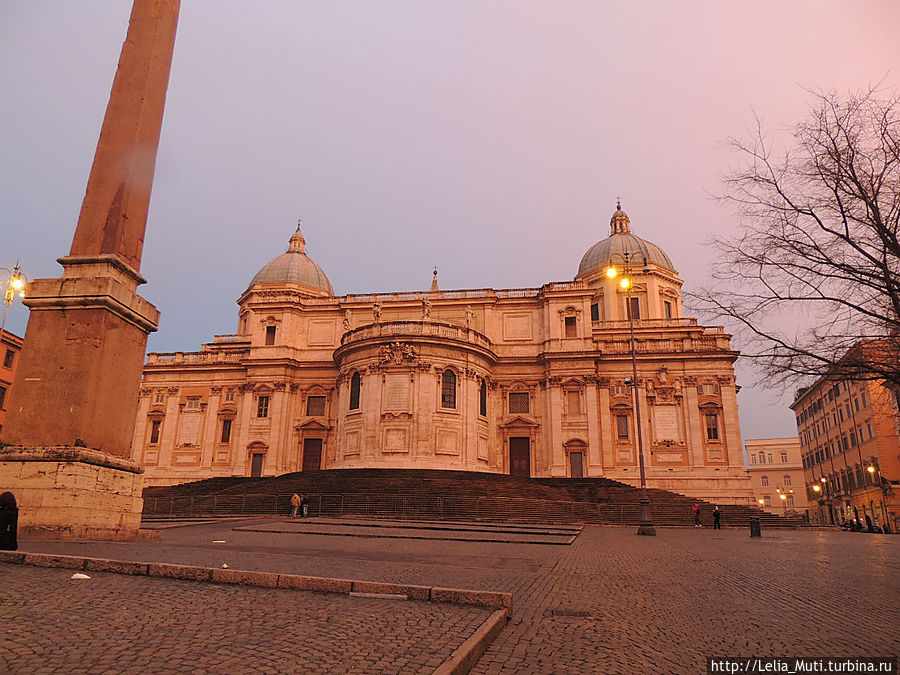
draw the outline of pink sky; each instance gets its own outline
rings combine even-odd
[[[583,252],[608,233],[608,222],[619,194],[636,233],[666,249],[689,289],[705,280],[712,252],[702,245],[711,233],[733,230],[736,219],[710,199],[733,160],[724,141],[753,127],[755,110],[776,137],[805,114],[810,99],[802,87],[831,89],[898,88],[900,3],[890,0],[857,3],[811,0],[784,3],[419,0],[331,0],[283,1],[186,0],[181,15],[142,267],[150,282],[141,292],[162,311],[162,324],[148,346],[153,351],[189,350],[236,327],[236,299],[258,268],[283,250],[298,218],[303,218],[309,253],[326,271],[337,293],[426,289],[436,263],[442,288],[520,287],[573,278]],[[0,128],[3,132],[0,156],[0,266],[10,267],[19,259],[30,277],[58,277],[56,258],[68,252],[130,10],[128,1],[3,0],[0,4]],[[741,423],[745,439],[796,434],[788,401],[753,385],[751,372],[739,367]],[[8,328],[23,334],[28,312],[19,305],[11,310]]]

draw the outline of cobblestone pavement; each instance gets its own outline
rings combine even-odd
[[[0,653],[0,673],[61,673],[430,673],[486,619],[491,610],[454,605],[190,582],[92,572],[90,580],[70,580],[73,570],[38,568],[0,563],[0,623],[4,627]]]
[[[764,531],[762,539],[750,538],[746,530],[660,529],[657,537],[636,537],[633,528],[587,527],[571,546],[533,545],[251,533],[232,530],[254,520],[167,529],[162,542],[130,543],[24,542],[22,550],[213,566],[226,562],[233,568],[513,592],[513,619],[474,668],[475,673],[703,673],[708,656],[896,656],[900,621],[900,537],[829,531]]]

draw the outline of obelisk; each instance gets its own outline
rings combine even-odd
[[[155,307],[137,294],[137,286],[145,282],[139,271],[155,164],[181,0],[134,0],[126,39],[122,49],[70,254],[58,260],[64,269],[61,279],[37,279],[27,287],[25,303],[31,311],[19,366],[9,397],[11,405],[1,441],[14,445],[0,451],[0,485],[13,491],[19,502],[22,532],[86,538],[129,537],[138,531],[141,505],[142,468],[129,458],[147,336],[157,328],[159,315]]]

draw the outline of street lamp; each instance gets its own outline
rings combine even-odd
[[[21,297],[25,296],[24,289],[27,279],[17,262],[15,266],[12,270],[4,267],[0,268],[8,273],[4,296],[4,309],[2,321],[0,324],[0,337],[2,337],[9,310],[17,293]]]
[[[626,306],[629,323],[630,335],[630,349],[632,364],[632,385],[634,402],[638,447],[640,478],[640,514],[638,535],[655,536],[656,532],[651,519],[649,498],[647,494],[639,398],[639,393],[637,384],[636,345],[634,331],[634,313],[632,309],[631,296],[633,281],[629,275],[630,271],[629,260],[631,255],[628,251],[620,254],[624,262],[621,279],[618,286],[626,292]],[[611,279],[615,278],[618,274],[610,258],[610,263],[606,271],[606,276]],[[646,269],[647,264],[644,258],[642,266]]]
[[[866,468],[872,478],[872,482],[879,488],[882,494],[881,507],[882,528],[886,532],[890,530],[887,508],[887,499],[891,489],[889,481],[887,481],[873,462]],[[876,471],[878,473],[877,480],[875,476]]]

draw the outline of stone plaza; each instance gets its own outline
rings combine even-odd
[[[510,620],[470,671],[477,673],[703,673],[709,657],[897,656],[900,619],[899,540],[892,536],[817,530],[766,530],[761,538],[750,538],[745,529],[662,528],[656,538],[636,537],[632,528],[586,527],[568,543],[538,534],[515,543],[459,540],[447,524],[436,525],[424,538],[402,538],[413,527],[420,532],[425,524],[379,523],[378,537],[367,536],[365,523],[267,519],[198,522],[164,528],[159,542],[76,542],[24,540],[20,551],[237,570],[505,592],[513,594]],[[467,605],[301,591],[89,572],[90,580],[70,580],[72,570],[0,563],[0,618],[7,630],[0,652],[0,671],[14,673],[73,672],[311,672],[434,672],[485,620],[492,610]]]

